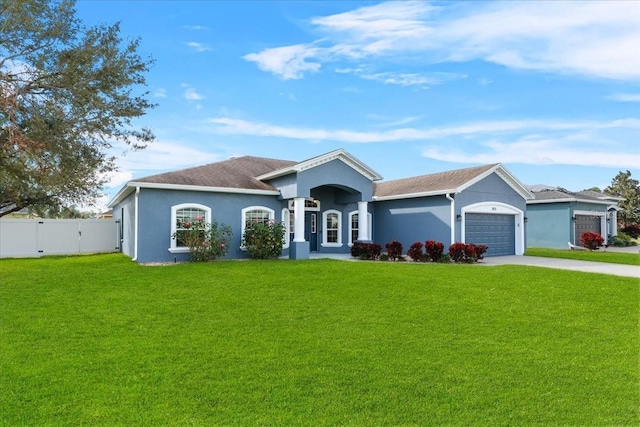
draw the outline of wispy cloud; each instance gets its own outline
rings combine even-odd
[[[607,97],[607,99],[620,102],[640,102],[640,93],[618,93]]]
[[[206,31],[210,29],[210,28],[206,26],[200,25],[184,25],[181,27],[189,30],[204,31]]]
[[[570,137],[548,138],[535,135],[529,135],[512,142],[504,142],[491,140],[482,144],[479,153],[477,148],[466,150],[462,148],[455,149],[432,146],[423,150],[422,155],[428,158],[447,162],[472,164],[479,163],[493,163],[497,162],[542,165],[556,164],[621,168],[636,168],[640,161],[640,154],[629,152],[616,152],[608,150],[584,150],[584,146]]]
[[[261,122],[254,122],[226,117],[216,117],[208,120],[214,133],[286,138],[307,141],[334,141],[359,144],[370,143],[413,141],[434,141],[438,144],[425,148],[423,155],[440,160],[462,163],[493,162],[497,161],[542,164],[552,163],[582,165],[602,165],[625,168],[634,168],[640,161],[640,153],[623,143],[608,141],[603,135],[616,132],[626,135],[629,141],[635,141],[634,136],[640,134],[640,119],[634,118],[606,121],[536,120],[511,120],[476,122],[457,125],[428,128],[410,128],[406,127],[374,131],[295,127],[290,127]],[[416,120],[411,117],[397,121],[395,125],[400,126]],[[597,147],[586,154],[585,146]]]
[[[154,92],[154,96],[158,98],[167,98],[167,93],[165,89],[163,88],[159,88]]]
[[[481,60],[514,68],[619,80],[640,80],[640,63],[637,56],[637,49],[640,42],[640,26],[637,19],[640,14],[640,2],[581,2],[567,1],[545,2],[491,2],[465,3],[465,7],[444,3],[437,7],[423,1],[385,2],[330,16],[312,18],[309,23],[325,37],[314,41],[288,46],[268,48],[256,53],[245,54],[244,59],[255,62],[261,70],[273,73],[284,79],[300,79],[307,72],[319,72],[323,63],[339,61],[346,64],[368,58],[411,58],[433,63]],[[348,70],[350,66],[344,65],[336,70]]]
[[[201,43],[191,41],[193,42],[188,42],[185,44],[198,52],[203,52],[212,51],[213,49]]]
[[[139,151],[129,151],[118,157],[117,162],[120,170],[118,174],[114,175],[114,179],[109,186],[116,186],[121,184],[121,179],[130,180],[129,176],[136,172],[140,172],[174,170],[217,161],[221,160],[222,156],[217,154],[203,151],[193,147],[182,141],[168,140],[158,140],[148,146],[145,150]]]

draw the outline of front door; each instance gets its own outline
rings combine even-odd
[[[317,216],[317,212],[305,212],[305,240],[309,242],[309,248],[310,252],[317,252],[317,233],[318,229]]]

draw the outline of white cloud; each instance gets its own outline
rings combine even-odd
[[[174,170],[212,162],[220,160],[221,156],[192,147],[188,146],[183,141],[161,140],[149,144],[146,149],[138,151],[128,151],[123,155],[118,157],[116,162],[120,171],[114,177],[114,182],[136,172]]]
[[[211,51],[214,50],[208,46],[198,42],[187,42],[186,45],[192,48],[198,52],[202,52]]]
[[[497,161],[514,163],[595,165],[634,169],[640,162],[640,154],[635,146],[640,130],[640,119],[633,118],[608,121],[534,120],[513,120],[474,122],[452,126],[445,126],[430,128],[402,128],[372,131],[295,127],[290,127],[223,117],[208,119],[213,126],[212,132],[228,134],[286,138],[307,141],[335,141],[347,143],[368,143],[418,141],[435,141],[439,144],[426,148],[422,155],[440,160],[462,163],[492,163]],[[416,120],[416,117],[407,117],[390,125],[401,126]],[[612,131],[624,136],[620,141],[610,137]]]
[[[191,101],[197,101],[205,99],[205,97],[197,92],[195,89],[191,88],[186,88],[183,95],[186,100]]]
[[[525,120],[513,120],[478,122],[454,126],[437,127],[426,129],[404,128],[382,131],[357,131],[340,129],[336,130],[317,128],[306,128],[281,126],[268,123],[254,122],[226,117],[209,118],[208,123],[215,125],[213,130],[218,133],[260,136],[272,136],[297,139],[328,140],[351,143],[366,143],[387,142],[405,140],[427,140],[438,139],[453,136],[476,136],[482,134],[489,134],[531,131],[569,131],[615,129],[621,128],[638,132],[640,128],[640,119],[625,119],[609,121]]]
[[[388,84],[404,86],[419,86],[424,89],[428,89],[429,86],[438,85],[448,81],[462,79],[466,78],[467,75],[451,73],[436,73],[426,74],[408,73],[384,72],[383,73],[361,74],[361,77],[365,79],[379,81]]]
[[[158,98],[167,98],[167,93],[165,89],[164,88],[160,88],[155,91],[154,96]]]
[[[614,101],[623,102],[640,102],[640,93],[617,93],[619,94],[614,94],[606,98]]]
[[[584,146],[573,141],[571,137],[563,138],[545,138],[538,136],[527,136],[513,142],[490,141],[483,144],[484,148],[479,154],[470,150],[445,148],[433,146],[427,148],[421,152],[423,156],[437,160],[458,163],[515,163],[541,165],[556,164],[609,167],[616,168],[636,168],[640,162],[640,154],[628,152],[616,152],[604,150],[584,150]]]
[[[308,62],[307,59],[316,57],[319,49],[311,47],[310,45],[299,44],[290,46],[266,49],[258,53],[247,54],[243,58],[248,61],[255,62],[261,70],[273,73],[286,80],[291,79],[301,79],[305,71],[318,72],[321,66],[319,62]]]
[[[640,80],[640,66],[637,51],[640,44],[640,2],[592,1],[588,2],[566,1],[542,2],[473,2],[461,4],[444,3],[437,8],[427,2],[409,1],[405,2],[388,2],[334,15],[312,18],[309,23],[325,36],[313,42],[266,49],[260,52],[245,55],[244,59],[258,63],[259,68],[287,79],[301,79],[305,72],[318,72],[322,64],[331,61],[360,61],[364,58],[410,58],[433,63],[482,60],[514,68],[619,80]],[[337,67],[337,72],[344,72],[352,67]]]

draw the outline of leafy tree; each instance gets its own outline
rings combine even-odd
[[[45,209],[90,202],[95,199],[109,172],[115,170],[114,159],[106,153],[116,143],[123,143],[135,149],[143,148],[155,138],[149,129],[133,127],[133,121],[155,106],[146,99],[148,92],[135,94],[133,89],[145,87],[145,74],[153,61],[138,55],[139,39],[124,42],[119,34],[119,24],[87,27],[75,16],[74,0],[0,0],[0,217],[26,207]]]
[[[621,229],[622,227],[640,222],[640,190],[639,181],[631,178],[631,173],[628,169],[626,172],[619,172],[613,179],[610,186],[603,191],[607,194],[625,198],[619,204],[622,211],[618,212],[619,225]]]

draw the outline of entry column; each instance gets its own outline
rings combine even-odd
[[[368,202],[366,201],[358,201],[358,241],[368,241],[372,238],[369,234],[368,208],[367,210]]]
[[[301,197],[296,197],[294,200],[294,238],[290,245],[289,252],[289,259],[309,259],[309,242],[305,241],[304,230],[305,232],[305,198]]]

